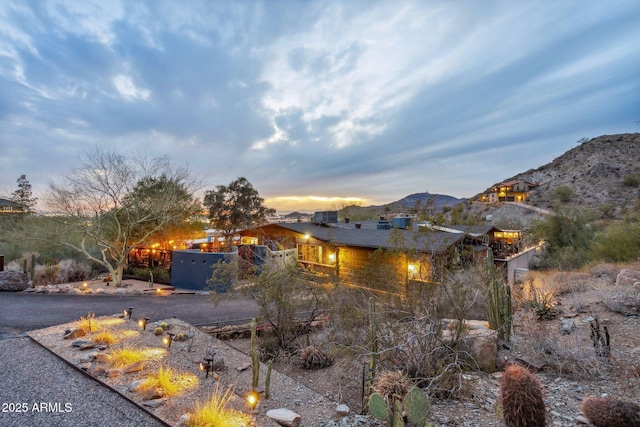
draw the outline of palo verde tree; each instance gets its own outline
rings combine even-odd
[[[30,213],[35,206],[37,199],[33,197],[32,191],[32,187],[30,183],[26,178],[26,175],[23,174],[17,179],[18,189],[13,192],[11,197],[13,202],[20,204],[24,213]]]
[[[274,209],[267,208],[264,204],[264,199],[260,197],[259,193],[246,178],[240,177],[226,186],[222,185],[218,185],[215,190],[207,191],[204,198],[204,206],[209,210],[209,217],[214,228],[224,232],[228,235],[238,230],[260,225],[265,222],[267,216],[275,213]]]
[[[173,167],[167,157],[150,158],[141,154],[126,156],[113,152],[106,152],[97,147],[92,151],[86,153],[60,183],[51,183],[48,198],[49,207],[60,214],[50,219],[65,224],[66,232],[59,235],[59,243],[73,248],[90,260],[108,269],[116,286],[121,282],[123,269],[127,265],[128,253],[136,246],[152,244],[167,228],[178,227],[200,210],[200,205],[193,195],[197,184],[190,174],[187,167]]]

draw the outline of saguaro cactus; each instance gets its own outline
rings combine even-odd
[[[499,338],[506,341],[510,340],[512,321],[512,309],[511,292],[510,288],[503,280],[496,268],[493,262],[493,256],[490,251],[485,261],[484,270],[484,279],[489,291],[488,302],[488,320],[491,328],[498,331]]]
[[[255,389],[258,387],[259,380],[259,376],[260,364],[258,351],[257,346],[257,323],[255,317],[251,323],[251,337],[250,341],[251,347],[251,353],[252,375],[252,388]]]

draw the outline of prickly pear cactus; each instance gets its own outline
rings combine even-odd
[[[402,406],[399,400],[394,400],[393,409],[393,413],[391,417],[390,427],[405,427],[405,425],[402,413]]]
[[[407,395],[404,400],[404,408],[408,421],[418,426],[425,426],[426,424],[427,417],[430,411],[430,404],[427,396],[420,388],[414,387]]]
[[[387,421],[387,404],[382,396],[376,393],[372,393],[369,398],[369,409],[373,417],[381,421]]]

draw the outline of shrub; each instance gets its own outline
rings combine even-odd
[[[19,272],[23,272],[23,268],[19,261],[17,260],[12,260],[5,265],[5,271]]]
[[[57,275],[58,267],[57,265],[50,264],[42,265],[38,264],[35,269],[33,281],[35,285],[52,285],[56,283],[56,279]]]
[[[59,262],[55,280],[58,283],[62,283],[77,282],[85,280],[89,278],[91,273],[91,268],[88,264],[71,259],[66,259]]]
[[[597,427],[618,427],[622,426],[633,427],[640,427],[640,406],[633,402],[611,398],[606,398],[594,396],[588,396],[580,403],[580,409],[593,425]]]
[[[623,185],[627,187],[635,188],[639,188],[640,186],[640,174],[629,174],[624,177],[623,181]]]
[[[629,222],[612,224],[595,236],[590,248],[590,254],[593,259],[611,262],[630,262],[640,257],[640,224],[636,224]]]
[[[302,349],[300,357],[302,365],[305,369],[318,369],[330,366],[333,364],[333,358],[326,353],[323,349],[319,347],[314,345],[310,345]]]
[[[142,391],[155,390],[161,397],[168,397],[177,395],[185,391],[198,385],[199,381],[197,377],[190,373],[180,373],[170,368],[160,367],[157,372],[150,374],[144,378],[143,382],[139,386],[135,391]]]
[[[156,359],[160,359],[166,352],[166,350],[158,348],[138,348],[122,347],[124,348],[111,349],[110,355],[112,365],[119,368],[131,365],[131,364],[142,361],[146,361]]]
[[[252,421],[251,417],[233,409],[227,408],[233,397],[233,387],[228,387],[225,392],[220,392],[219,385],[217,381],[215,388],[209,400],[204,403],[196,403],[192,412],[186,422],[187,427],[211,426],[224,427],[240,427],[252,425]]]
[[[508,427],[542,427],[546,426],[546,414],[542,388],[536,376],[520,365],[511,365],[506,368],[501,381],[500,390],[500,401],[505,424]]]
[[[110,345],[116,343],[118,340],[114,334],[108,331],[100,331],[95,335],[93,337],[93,341],[97,344],[101,344]]]
[[[384,370],[386,371],[381,371],[375,379],[372,385],[372,391],[387,399],[394,397],[399,399],[403,399],[409,391],[411,383],[406,374],[401,371],[394,371]]]
[[[561,203],[565,203],[569,202],[572,198],[574,194],[573,190],[566,186],[557,186],[552,192],[552,198],[553,200]]]
[[[159,326],[155,328],[154,333],[154,334],[158,336],[162,334],[164,331],[164,329],[160,326]]]

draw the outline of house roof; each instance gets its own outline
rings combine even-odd
[[[263,226],[252,231],[257,231],[261,229],[278,228],[289,230],[301,234],[306,234],[315,239],[338,246],[347,246],[376,249],[381,248],[403,248],[416,249],[422,252],[435,253],[443,252],[466,238],[477,240],[475,236],[462,232],[450,232],[435,230],[423,230],[418,232],[400,229],[375,229],[370,227],[357,229],[354,224],[341,224],[337,226],[320,225],[313,223],[276,223]],[[245,230],[249,235],[252,230]]]
[[[21,205],[17,203],[7,199],[0,198],[0,206],[9,206],[20,209],[23,207]]]

